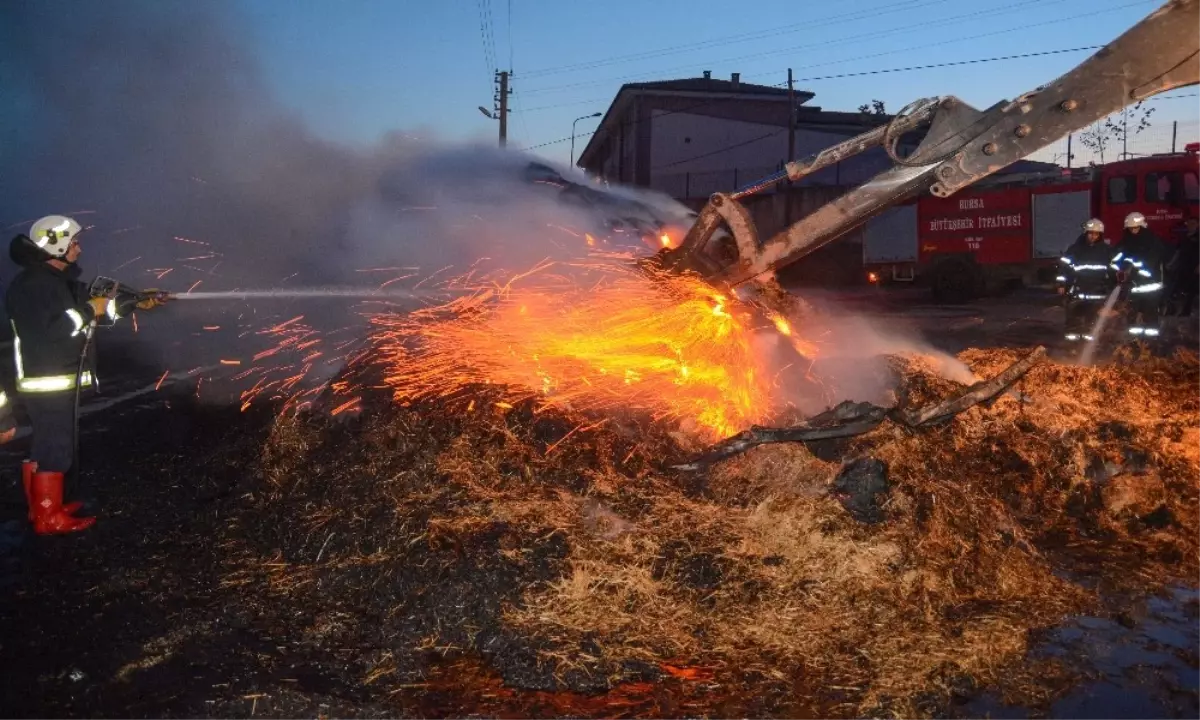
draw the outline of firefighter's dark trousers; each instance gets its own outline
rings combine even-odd
[[[1104,304],[1103,300],[1068,299],[1066,306],[1065,338],[1073,342],[1089,339],[1092,329],[1098,318],[1099,312]]]
[[[1128,332],[1135,337],[1158,337],[1160,330],[1160,306],[1162,299],[1162,290],[1153,292],[1139,293],[1131,291],[1128,297]]]
[[[32,439],[29,459],[38,463],[38,471],[68,473],[74,461],[74,389],[65,391],[46,393],[21,393],[20,398],[32,424]]]

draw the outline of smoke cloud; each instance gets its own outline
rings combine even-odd
[[[887,356],[902,356],[919,364],[931,372],[953,381],[969,385],[979,379],[961,360],[923,340],[918,330],[850,306],[825,291],[800,291],[810,311],[794,322],[797,332],[818,347],[818,355],[809,367],[781,369],[781,374],[794,380],[781,386],[782,399],[792,404],[806,414],[816,414],[843,400],[890,406],[897,400],[893,393],[898,379],[887,361]],[[788,352],[786,340],[774,338],[765,351],[773,353],[779,367],[795,362],[795,357]],[[817,379],[817,383],[796,381],[798,377]]]
[[[485,260],[517,270],[548,257],[581,256],[587,249],[583,233],[603,230],[604,213],[577,191],[564,201],[561,186],[538,181],[528,168],[531,157],[484,147],[451,147],[397,131],[370,148],[344,146],[316,136],[271,96],[231,5],[215,0],[129,0],[119,3],[89,3],[64,0],[14,1],[0,6],[0,131],[0,224],[11,237],[45,214],[71,214],[88,228],[82,237],[84,278],[108,274],[136,287],[158,287],[177,292],[338,285],[373,286],[410,272],[416,280],[449,265],[462,269]],[[136,344],[145,360],[177,369],[209,363],[245,345],[243,328],[304,313],[306,322],[333,327],[358,319],[347,301],[182,304],[141,318],[139,334],[117,328],[100,341],[102,349],[118,341]],[[687,222],[685,207],[672,205],[665,214]],[[5,280],[17,271],[8,264]]]
[[[339,285],[373,286],[408,273],[416,280],[447,267],[523,269],[547,258],[580,257],[587,251],[584,233],[603,235],[613,214],[666,222],[675,231],[688,227],[692,214],[670,198],[628,189],[602,189],[576,175],[577,186],[564,193],[553,172],[572,177],[567,169],[530,168],[531,157],[482,146],[451,146],[397,132],[368,148],[339,145],[315,135],[273,98],[231,6],[217,0],[126,0],[120,3],[15,0],[0,5],[0,139],[0,225],[12,236],[42,214],[71,214],[89,228],[82,238],[84,275],[108,274],[136,287],[161,287],[175,292]],[[302,314],[307,322],[327,329],[348,325],[361,336],[365,327],[348,301],[186,302],[142,318],[138,334],[121,327],[100,340],[101,349],[118,341],[136,346],[141,359],[162,369],[179,370],[211,364],[230,354],[245,353],[248,330]],[[950,376],[970,377],[956,360],[843,313],[819,331],[823,357],[817,369],[842,398],[877,400],[891,384],[867,358],[885,353],[914,352],[939,359]],[[823,400],[807,394],[797,400],[811,412],[823,410]],[[638,230],[626,227],[627,246],[644,247]],[[614,197],[641,203],[613,208]]]

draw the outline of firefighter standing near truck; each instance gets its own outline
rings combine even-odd
[[[1119,281],[1128,288],[1128,333],[1135,338],[1157,338],[1160,333],[1160,307],[1163,294],[1163,272],[1165,245],[1148,227],[1147,221],[1141,213],[1133,212],[1127,215],[1124,222],[1124,232],[1113,259],[1112,268],[1117,271]]]
[[[28,236],[18,235],[10,244],[10,258],[22,268],[7,290],[5,301],[12,327],[17,393],[31,421],[33,435],[28,459],[22,465],[22,479],[34,532],[41,535],[68,533],[86,529],[96,522],[93,517],[75,517],[81,503],[63,504],[64,478],[75,462],[76,386],[91,387],[94,381],[91,370],[80,371],[87,342],[97,322],[105,318],[109,324],[132,312],[135,307],[148,310],[162,303],[157,297],[143,298],[127,293],[112,297],[91,297],[88,286],[78,280],[81,271],[76,263],[81,251],[77,240],[82,228],[75,220],[57,214],[35,221]]]
[[[1180,243],[1173,258],[1167,266],[1167,288],[1164,294],[1164,314],[1170,314],[1178,297],[1178,316],[1190,318],[1193,304],[1200,293],[1200,220],[1193,214],[1185,220],[1187,234]]]
[[[1061,274],[1057,277],[1060,293],[1066,296],[1065,308],[1066,312],[1065,339],[1071,342],[1091,340],[1090,332],[1106,299],[1116,285],[1116,272],[1112,267],[1114,250],[1104,236],[1104,224],[1098,219],[1093,218],[1084,223],[1082,235],[1071,245],[1060,259],[1062,265]]]

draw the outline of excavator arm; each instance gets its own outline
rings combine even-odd
[[[784,170],[733,193],[715,193],[679,246],[659,253],[656,260],[669,269],[697,272],[717,284],[735,286],[785,267],[835,240],[887,208],[926,191],[944,198],[1032,153],[1123,108],[1161,92],[1200,82],[1200,0],[1171,0],[1075,68],[1048,85],[980,111],[953,97],[928,98],[908,105],[886,125],[847,140],[804,159],[788,163]],[[882,146],[896,165],[837,198],[765,241],[760,241],[750,215],[739,201],[789,179],[794,181],[876,146]],[[895,149],[902,135],[925,130],[923,138],[911,155],[902,158]],[[729,234],[716,234],[724,226]]]

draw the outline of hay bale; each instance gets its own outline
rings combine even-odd
[[[1046,361],[1028,373],[1014,393],[969,410],[943,426],[918,433],[887,426],[846,441],[846,454],[862,459],[840,468],[801,445],[765,445],[721,463],[697,481],[664,470],[692,451],[658,423],[627,427],[552,411],[498,410],[490,404],[381,410],[352,427],[333,431],[314,419],[281,422],[262,460],[266,476],[279,484],[302,469],[314,478],[288,489],[286,504],[272,505],[272,517],[298,529],[242,551],[235,573],[241,582],[255,578],[280,607],[369,607],[381,593],[402,609],[362,613],[359,643],[387,635],[396,656],[449,645],[483,653],[517,686],[589,689],[645,678],[646,667],[670,667],[672,676],[712,667],[717,681],[755,695],[774,687],[790,697],[839,698],[824,714],[856,715],[875,707],[924,708],[929,697],[947,701],[966,677],[978,688],[1038,675],[1024,671],[1030,633],[1094,606],[1096,596],[1050,561],[1067,556],[1104,582],[1147,591],[1200,572],[1200,470],[1195,409],[1200,367],[1193,356],[1090,369]],[[903,395],[915,404],[940,400],[960,388],[926,363],[897,361]],[[1020,350],[971,350],[959,356],[978,376],[990,376],[1025,354]],[[307,558],[336,525],[337,535],[319,569],[303,561],[281,564],[273,555]],[[474,612],[447,621],[445,597]],[[518,672],[505,660],[489,647],[529,660]],[[1151,470],[1140,476],[1129,472],[1134,459]],[[423,626],[424,602],[438,624]],[[1106,473],[1087,478],[1096,457]],[[344,629],[346,648],[355,645],[354,628]],[[829,488],[856,500],[843,506]],[[1150,522],[1166,511],[1171,523]]]

